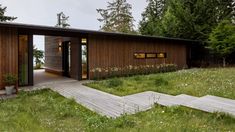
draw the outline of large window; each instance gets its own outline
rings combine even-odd
[[[159,52],[161,53],[135,53],[134,55],[135,59],[158,59],[167,58],[167,54],[163,52]]]
[[[82,79],[86,79],[88,78],[87,74],[88,76],[88,70],[87,66],[88,68],[87,61],[87,39],[86,38],[82,38],[81,43],[82,43],[81,48],[82,62]]]
[[[19,63],[19,85],[21,86],[28,85],[29,78],[29,74],[28,69],[29,69],[28,64],[29,64],[28,49],[29,48],[28,45],[28,35],[19,35],[19,61],[18,59]]]

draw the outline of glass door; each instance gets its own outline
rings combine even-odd
[[[82,61],[82,79],[84,80],[88,78],[88,75],[87,74],[89,73],[87,72],[88,70],[87,66],[88,68],[87,61],[87,45],[86,44],[82,44],[81,47]]]
[[[28,35],[19,35],[19,55],[18,59],[19,65],[19,84],[20,86],[24,86],[29,85],[29,57],[28,51],[29,49],[28,45],[29,41],[27,40],[29,40]]]

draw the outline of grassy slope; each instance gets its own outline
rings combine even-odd
[[[157,74],[138,76],[128,77],[122,78],[118,78],[122,83],[116,87],[112,86],[112,79],[105,80],[87,84],[88,86],[108,92],[113,94],[120,95],[127,95],[140,92],[149,90],[159,92],[166,93],[174,95],[181,94],[187,94],[197,96],[203,96],[209,94],[224,97],[235,99],[235,68],[216,68],[214,69],[194,69],[177,71],[177,72]]]
[[[235,119],[223,115],[217,114],[210,114],[186,108],[182,107],[175,107],[169,108],[157,106],[151,110],[146,112],[142,112],[135,115],[124,116],[117,119],[109,119],[98,115],[90,111],[79,105],[72,100],[63,98],[63,97],[49,90],[43,90],[30,93],[20,93],[18,98],[5,101],[0,101],[0,131],[69,131],[132,131],[231,131],[235,130]]]

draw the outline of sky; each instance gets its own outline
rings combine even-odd
[[[106,8],[108,1],[114,1],[112,0],[0,0],[0,5],[7,6],[7,10],[5,15],[10,16],[14,16],[18,17],[14,22],[20,23],[33,24],[40,25],[55,26],[57,22],[57,14],[62,11],[65,15],[70,17],[69,18],[68,22],[72,28],[85,29],[95,30],[99,30],[100,25],[101,23],[96,19],[100,17],[96,10],[96,9],[101,8]],[[139,21],[141,20],[141,14],[144,10],[147,5],[146,0],[128,0],[126,1],[132,5],[132,14],[135,20],[134,24],[136,29],[137,29]],[[44,50],[44,40],[42,36],[34,36],[34,43],[39,49]]]

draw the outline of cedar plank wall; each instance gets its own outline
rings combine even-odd
[[[79,61],[78,63],[79,59],[78,60],[79,56],[79,53],[81,53],[77,51],[79,51],[79,39],[77,38],[73,38],[69,39],[71,40],[71,74],[70,72],[71,78],[78,80],[80,79],[79,76],[79,68],[78,70]]]
[[[7,73],[12,73],[18,75],[18,41],[18,36],[17,29],[11,28],[6,28],[0,27],[0,89],[3,89],[4,87],[4,85],[2,81],[2,76]]]
[[[181,41],[167,40],[152,39],[140,38],[134,38],[121,36],[119,37],[115,36],[95,35],[89,35],[89,40],[88,44],[89,52],[89,68],[90,70],[94,68],[117,67],[124,67],[130,65],[136,66],[141,65],[155,65],[164,63],[164,62],[169,64],[170,63],[177,64],[179,68],[182,68],[187,67],[186,56],[186,52],[187,48],[186,43]],[[166,52],[167,54],[167,58],[165,59],[135,59],[133,54],[137,52],[148,52],[146,53]],[[90,74],[90,79],[93,79],[92,73],[90,71],[89,76]]]
[[[77,79],[77,80],[79,79],[78,70],[78,53],[79,42],[78,38],[61,37],[53,36],[46,36],[45,39],[45,68],[47,72],[49,72],[57,74],[62,75],[62,48],[60,52],[58,46],[59,42],[67,41],[71,41],[71,78]]]
[[[61,42],[66,40],[66,38],[50,36],[45,36],[45,70],[48,72],[56,73],[57,74],[62,75],[62,49],[60,52],[59,49],[58,45],[60,41],[61,41]]]

